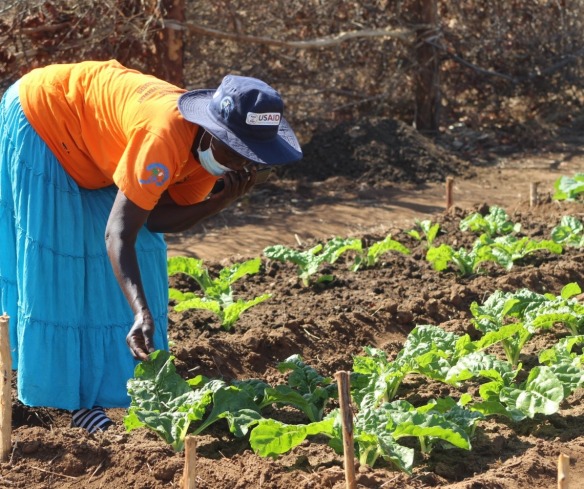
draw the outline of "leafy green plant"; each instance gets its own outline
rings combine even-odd
[[[258,380],[234,381],[232,384],[239,388],[244,388],[251,383],[257,395],[256,401],[260,409],[273,405],[281,406],[286,405],[296,408],[303,412],[311,422],[322,420],[325,408],[329,401],[337,397],[337,385],[328,377],[323,377],[312,367],[304,363],[301,356],[295,354],[278,364],[278,370],[283,373],[288,372],[288,383],[272,387]]]
[[[150,354],[148,361],[139,363],[135,368],[134,377],[128,381],[128,392],[131,398],[131,404],[127,414],[124,419],[124,424],[128,432],[141,427],[147,427],[156,433],[176,451],[181,451],[184,447],[184,440],[192,422],[200,420],[204,417],[207,407],[212,403],[213,393],[211,389],[204,388],[205,381],[201,375],[189,381],[185,381],[176,371],[173,361],[174,357],[164,350],[159,350]]]
[[[329,400],[337,397],[337,386],[330,378],[319,375],[314,369],[303,362],[300,356],[294,355],[279,364],[278,369],[282,372],[289,372],[288,383],[274,386],[257,379],[235,381],[229,384],[221,380],[212,380],[199,376],[185,381],[176,371],[173,357],[168,351],[159,350],[150,354],[148,361],[139,363],[135,369],[134,377],[128,381],[128,392],[131,398],[131,404],[124,421],[127,432],[144,427],[155,432],[175,450],[180,452],[184,447],[184,440],[188,432],[201,434],[217,421],[226,419],[231,433],[238,437],[244,437],[253,426],[264,420],[260,411],[270,405],[294,407],[305,413],[312,422],[322,421],[325,407]]]
[[[447,244],[442,244],[437,247],[430,247],[426,254],[426,260],[430,262],[436,271],[444,271],[451,265],[460,276],[470,276],[481,271],[480,265],[485,262],[490,261],[495,261],[495,258],[489,246],[485,246],[479,239],[474,244],[472,249],[469,251],[462,247],[457,250]]]
[[[571,216],[563,216],[559,225],[553,228],[551,233],[551,237],[553,241],[562,245],[578,248],[584,247],[584,224],[576,218]]]
[[[427,251],[426,258],[436,271],[445,271],[450,265],[462,276],[469,276],[481,271],[480,265],[485,262],[495,262],[510,271],[515,262],[524,258],[529,254],[536,251],[545,250],[555,254],[561,254],[564,248],[560,245],[551,240],[545,240],[537,241],[527,237],[519,238],[512,235],[500,236],[493,239],[485,233],[474,242],[471,251],[461,248],[457,250],[446,244],[442,244],[438,247],[432,247]]]
[[[539,353],[539,362],[544,365],[550,368],[551,370],[562,383],[564,388],[564,397],[568,397],[572,392],[578,388],[584,387],[584,355],[573,352],[574,346],[578,345],[581,348],[584,343],[584,335],[577,335],[563,338],[550,348]]]
[[[263,252],[267,258],[283,262],[290,262],[298,266],[298,275],[302,281],[303,285],[307,287],[311,284],[312,277],[317,274],[322,264],[327,263],[334,263],[344,253],[350,250],[354,250],[358,252],[362,252],[362,243],[360,239],[354,238],[343,238],[337,237],[328,241],[325,245],[319,244],[307,250],[301,251],[290,248],[283,245],[274,245],[265,248]],[[333,281],[334,277],[328,274],[320,276],[316,280],[317,283]]]
[[[571,177],[563,176],[557,179],[554,183],[554,193],[553,198],[557,200],[577,200],[584,192],[584,173],[578,173]]]
[[[556,413],[559,409],[560,404],[564,397],[564,387],[562,383],[549,367],[541,366],[537,366],[531,369],[525,382],[518,386],[506,386],[502,388],[499,394],[500,401],[512,409],[516,410],[528,417],[532,418],[538,413],[549,415]]]
[[[433,224],[430,220],[420,220],[416,219],[414,222],[416,227],[406,232],[409,236],[419,241],[425,240],[427,247],[431,247],[438,234],[440,230],[440,225],[437,223]]]
[[[495,291],[481,306],[474,301],[469,308],[473,316],[472,323],[480,331],[491,334],[503,331],[515,331],[512,335],[502,339],[502,345],[508,360],[513,366],[517,366],[522,348],[525,344],[537,330],[551,328],[554,324],[563,323],[572,334],[578,334],[584,323],[584,306],[572,298],[582,291],[577,284],[573,283],[565,286],[557,297],[552,294],[539,294],[524,288],[514,292]]]
[[[493,333],[512,328],[515,332],[512,336],[504,339],[502,343],[507,359],[513,366],[518,366],[519,356],[525,344],[531,338],[532,332],[521,321],[521,313],[528,305],[540,300],[540,296],[526,289],[524,289],[516,293],[507,293],[500,291],[495,292],[481,305],[475,302],[471,303],[470,310],[473,316],[472,323],[482,333]],[[511,320],[515,321],[514,325],[508,324]]]
[[[358,253],[351,269],[356,272],[358,270],[362,267],[371,267],[378,263],[382,255],[390,251],[395,251],[407,255],[412,252],[404,245],[393,239],[391,235],[387,235],[384,239],[374,243],[364,251]]]
[[[483,215],[478,212],[473,213],[461,220],[458,228],[462,231],[468,230],[492,237],[499,235],[505,235],[519,232],[521,228],[521,224],[511,222],[505,210],[496,206],[491,206],[487,215]]]
[[[561,254],[564,248],[559,244],[551,240],[535,240],[528,237],[517,238],[511,235],[502,236],[492,239],[485,235],[479,238],[482,243],[490,248],[494,260],[499,264],[508,270],[512,268],[515,262],[524,258],[531,253],[544,250],[554,254]]]
[[[219,317],[221,325],[225,330],[230,330],[244,311],[270,298],[272,294],[263,294],[251,300],[239,299],[235,300],[233,290],[231,286],[234,282],[245,276],[257,273],[262,265],[259,257],[242,263],[238,263],[222,269],[217,278],[211,278],[207,269],[203,265],[203,261],[194,258],[177,256],[168,258],[168,274],[183,273],[189,275],[198,283],[204,295],[200,297],[191,292],[182,292],[173,288],[169,288],[169,297],[177,302],[174,308],[177,312],[189,309],[205,309],[213,312]]]

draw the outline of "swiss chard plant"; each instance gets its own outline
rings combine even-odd
[[[518,238],[513,235],[508,235],[491,238],[487,234],[483,234],[475,241],[471,250],[463,248],[455,249],[449,245],[443,243],[438,247],[432,247],[427,251],[426,258],[436,271],[443,271],[451,267],[462,276],[469,276],[481,272],[481,264],[488,262],[493,262],[509,270],[513,267],[516,262],[524,258],[529,254],[538,251],[545,250],[555,254],[562,254],[563,246],[551,240],[536,241],[528,237]]]
[[[200,420],[204,417],[207,407],[212,403],[212,390],[204,388],[200,388],[205,382],[201,375],[190,381],[186,381],[177,373],[173,362],[174,358],[167,351],[159,350],[150,354],[149,360],[141,363],[136,366],[133,378],[128,381],[128,392],[131,398],[131,404],[127,414],[124,419],[124,424],[128,432],[138,428],[147,427],[156,433],[176,451],[181,451],[184,447],[184,441],[190,426],[192,422]]]
[[[538,330],[549,329],[556,324],[563,324],[573,336],[583,333],[584,327],[584,306],[573,297],[582,292],[577,283],[571,283],[564,286],[559,296],[551,294],[539,294],[524,288],[514,292],[495,291],[481,306],[475,302],[471,305],[470,310],[473,316],[473,323],[475,327],[484,333],[492,333],[513,328],[517,329],[516,334],[502,342],[507,358],[513,365],[517,364],[521,350],[528,339]]]
[[[221,380],[208,379],[200,376],[185,381],[177,372],[173,363],[174,357],[168,352],[160,350],[150,354],[149,360],[137,365],[134,377],[128,381],[128,392],[131,398],[131,404],[124,421],[127,432],[144,427],[155,432],[177,451],[183,450],[186,433],[201,434],[219,420],[226,420],[231,433],[238,438],[247,435],[251,428],[263,420],[262,410],[268,406],[290,406],[303,412],[311,422],[323,421],[325,407],[330,400],[337,397],[337,386],[330,378],[321,376],[311,367],[305,364],[298,355],[293,355],[278,365],[279,371],[288,373],[288,383],[272,386],[258,379],[235,381],[229,384]]]
[[[199,285],[204,295],[201,297],[192,292],[183,292],[173,288],[169,288],[169,298],[176,301],[175,311],[183,311],[189,309],[205,309],[213,312],[219,317],[221,325],[225,330],[230,330],[244,311],[270,298],[272,294],[263,294],[250,300],[240,299],[235,300],[232,284],[246,275],[256,274],[260,269],[262,263],[259,257],[242,263],[238,263],[222,269],[216,278],[212,278],[202,261],[194,258],[177,256],[168,258],[168,276],[178,273],[183,273],[192,277]]]
[[[519,238],[512,235],[500,236],[492,239],[485,235],[478,239],[485,245],[489,247],[493,256],[495,261],[509,271],[516,262],[537,251],[547,251],[554,254],[561,254],[563,251],[563,246],[551,240],[535,240],[528,237],[523,237]]]
[[[564,397],[568,397],[575,389],[584,387],[584,354],[582,354],[582,345],[584,345],[584,335],[578,335],[561,338],[554,346],[539,353],[539,363],[550,368],[551,370],[562,383],[564,387]],[[580,349],[580,353],[573,351],[576,345]]]
[[[521,228],[521,224],[510,221],[508,216],[504,209],[496,206],[491,206],[488,213],[483,216],[480,212],[473,213],[461,220],[459,226],[460,230],[465,231],[469,230],[481,234],[485,234],[490,237],[502,235],[507,235],[511,233],[518,233]]]
[[[419,220],[417,219],[413,222],[416,224],[414,228],[406,232],[409,236],[419,241],[425,241],[426,247],[431,247],[438,234],[440,230],[440,226],[437,222],[433,224],[430,220]]]
[[[393,239],[391,235],[388,235],[382,240],[375,242],[365,250],[363,250],[357,253],[354,264],[351,268],[354,272],[362,268],[367,268],[372,267],[379,262],[381,256],[390,251],[395,251],[408,256],[411,252],[408,248],[399,242]]]
[[[233,381],[233,385],[243,389],[251,383],[257,394],[257,404],[261,410],[270,405],[282,406],[286,405],[302,411],[311,422],[323,420],[324,411],[329,401],[337,397],[337,385],[328,377],[323,377],[312,367],[304,363],[301,357],[297,354],[289,357],[278,365],[278,370],[283,373],[288,373],[288,379],[287,384],[280,384],[273,387],[258,380]]]
[[[445,271],[450,267],[456,271],[460,276],[470,276],[482,271],[481,264],[490,261],[497,261],[492,252],[491,247],[487,246],[478,239],[473,245],[472,249],[468,250],[463,247],[456,249],[444,243],[437,247],[430,247],[426,254],[426,260],[431,263],[432,267],[438,271]]]
[[[334,276],[327,274],[318,276],[315,281],[314,277],[319,271],[321,267],[324,263],[333,263],[337,261],[342,254],[350,250],[362,252],[362,243],[360,239],[354,238],[343,238],[337,237],[328,241],[325,245],[319,244],[307,250],[298,250],[287,247],[283,245],[274,245],[265,248],[263,252],[266,257],[270,259],[282,262],[290,262],[297,265],[298,275],[304,286],[309,287],[313,281],[318,283],[323,282],[329,282],[333,280]]]
[[[575,200],[582,197],[584,194],[584,173],[576,173],[573,177],[563,176],[557,179],[554,183],[554,193],[553,198],[557,200]]]
[[[584,224],[577,218],[570,216],[563,216],[559,225],[553,228],[551,233],[551,237],[553,241],[564,246],[579,248],[584,247]]]

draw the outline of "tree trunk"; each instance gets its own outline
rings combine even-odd
[[[181,87],[184,87],[184,35],[182,30],[169,28],[164,27],[155,35],[154,40],[155,53],[151,63],[153,72],[157,77]],[[161,0],[159,3],[161,10],[161,18],[174,20],[182,24],[185,20],[185,0]]]
[[[437,0],[417,0],[418,23],[422,26],[417,30],[415,50],[417,65],[417,72],[415,76],[415,126],[419,132],[433,133],[438,130],[438,116],[440,101],[439,68],[439,61],[436,49],[426,41],[436,36],[437,14]]]

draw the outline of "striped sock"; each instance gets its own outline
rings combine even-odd
[[[82,408],[73,412],[71,426],[74,427],[80,427],[86,429],[91,434],[92,434],[99,430],[104,432],[109,426],[113,425],[113,421],[106,415],[104,409],[101,407],[95,407],[91,409]]]

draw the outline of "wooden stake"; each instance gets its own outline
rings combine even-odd
[[[185,463],[183,475],[183,489],[196,489],[196,440],[195,436],[187,436],[185,439]]]
[[[344,463],[346,486],[347,489],[356,489],[354,452],[353,429],[353,421],[350,397],[350,380],[349,373],[345,371],[338,371],[335,375],[338,385],[340,406],[340,410],[342,421],[342,425],[344,456]]]
[[[446,180],[446,210],[450,210],[452,208],[453,204],[453,185],[454,181],[453,177],[447,177]]]
[[[533,207],[539,204],[538,187],[540,182],[534,182],[530,184],[530,207]]]
[[[9,317],[4,313],[0,318],[0,376],[1,388],[0,411],[0,429],[1,433],[0,448],[0,461],[7,461],[11,448],[12,410],[11,392],[12,366],[9,335]]]
[[[558,458],[558,489],[568,489],[569,481],[569,469],[570,457],[564,454],[560,454]]]

